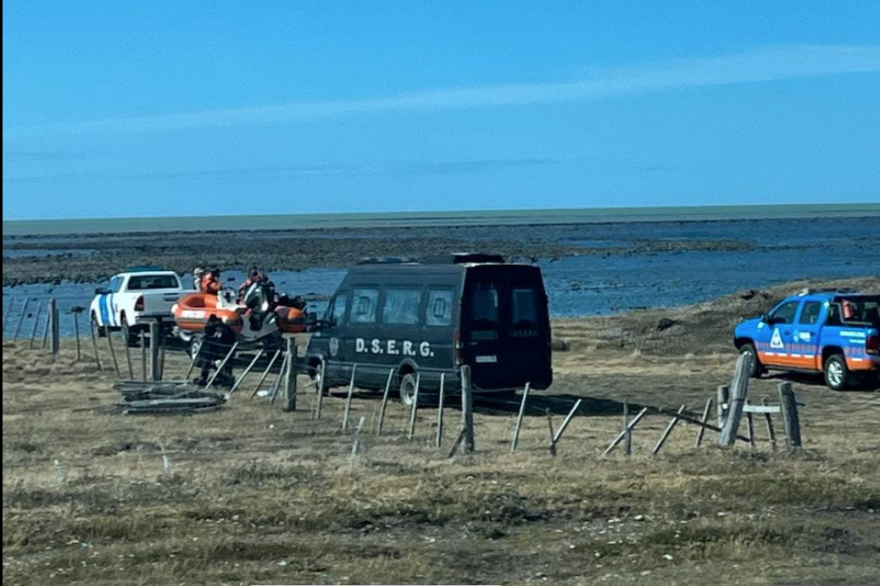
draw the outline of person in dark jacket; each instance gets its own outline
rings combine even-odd
[[[207,323],[204,332],[204,345],[199,355],[199,364],[201,371],[200,377],[194,382],[200,386],[206,386],[210,379],[211,371],[217,368],[227,355],[237,340],[237,336],[234,331],[215,315],[211,315]],[[230,388],[235,382],[233,370],[234,355],[226,363],[218,375],[214,384],[220,387]]]

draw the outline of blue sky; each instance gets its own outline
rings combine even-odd
[[[292,213],[787,203],[880,202],[880,3],[876,2],[353,2],[31,2],[12,0],[3,3],[3,220],[215,214]]]

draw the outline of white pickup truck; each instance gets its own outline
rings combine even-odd
[[[118,274],[112,278],[108,286],[96,289],[95,296],[90,306],[90,317],[93,324],[102,335],[109,329],[122,331],[124,337],[131,342],[137,335],[138,331],[148,326],[148,322],[156,319],[171,323],[173,305],[184,295],[193,291],[186,288],[178,275],[174,272],[143,268],[139,268]]]

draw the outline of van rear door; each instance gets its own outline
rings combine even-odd
[[[518,388],[529,382],[537,389],[547,388],[552,382],[550,331],[547,299],[539,267],[523,265],[486,265],[468,268],[462,302],[461,329],[461,340],[463,347],[463,361],[472,367],[474,386],[483,389],[503,389]]]

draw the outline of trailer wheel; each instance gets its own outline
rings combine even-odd
[[[204,336],[197,334],[191,336],[188,350],[191,360],[195,361],[204,343]]]

